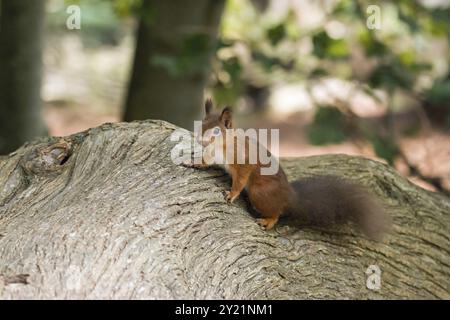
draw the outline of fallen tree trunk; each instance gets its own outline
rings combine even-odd
[[[172,164],[170,154],[174,144],[169,137],[176,127],[158,120],[125,124],[107,124],[61,140],[50,138],[27,144],[14,153],[0,159],[0,299],[80,298],[168,299],[179,298],[295,299],[300,298],[450,298],[450,200],[443,196],[426,191],[410,183],[384,164],[357,157],[335,155],[286,160],[282,162],[290,179],[311,175],[336,174],[365,184],[381,197],[394,221],[393,231],[382,243],[369,240],[348,226],[324,230],[306,228],[300,229],[282,225],[269,232],[263,231],[247,211],[243,199],[230,206],[223,198],[223,191],[229,189],[229,178],[220,170],[197,171]],[[381,271],[379,290],[367,285],[368,277],[366,271],[370,265],[377,265]]]

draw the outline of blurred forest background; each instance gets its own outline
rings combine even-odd
[[[238,127],[280,128],[280,156],[302,156],[325,153],[344,153],[369,157],[387,162],[413,181],[431,190],[450,193],[450,0],[400,0],[396,1],[336,0],[82,0],[0,0],[0,154],[11,152],[25,142],[43,134],[64,136],[107,122],[143,119],[163,119],[192,130],[192,120],[200,118],[204,97],[212,96],[217,104],[233,106]],[[80,9],[80,28],[70,29],[67,24],[76,24],[76,8]]]

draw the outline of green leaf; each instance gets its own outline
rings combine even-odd
[[[346,130],[346,120],[344,115],[337,109],[333,107],[326,107],[320,107],[316,112],[313,123],[308,129],[308,137],[310,142],[315,145],[322,145],[336,143],[340,143],[344,141],[347,137]]]
[[[420,27],[418,23],[417,17],[417,13],[409,6],[405,5],[399,5],[399,10],[398,15],[399,19],[405,23],[413,33],[420,31]]]
[[[266,35],[270,42],[272,46],[276,46],[279,42],[285,38],[287,34],[285,25],[283,24],[279,24],[275,26],[271,28],[270,28],[266,31]]]
[[[435,82],[431,88],[425,92],[425,99],[432,104],[437,105],[444,105],[448,106],[449,109],[450,107],[450,80],[446,80],[448,81],[439,81]]]
[[[267,55],[260,51],[253,51],[252,56],[253,60],[254,60],[262,66],[265,71],[269,72],[272,70],[273,66],[281,64],[280,60],[276,58],[273,58]]]
[[[336,5],[333,10],[332,14],[333,16],[337,15],[350,16],[355,16],[358,14],[357,9],[356,1],[350,0],[340,0]]]
[[[138,13],[142,6],[142,0],[114,0],[113,5],[115,13],[120,17],[128,17],[134,15]]]
[[[394,61],[390,61],[390,63],[386,63],[379,66],[373,71],[368,80],[370,86],[376,88],[384,88],[390,92],[394,91],[397,88],[411,89],[414,83],[414,77],[411,73],[399,60],[395,59]]]
[[[396,157],[398,154],[398,147],[394,141],[390,138],[382,137],[381,135],[373,134],[369,139],[372,145],[377,156],[384,159],[391,165],[393,165]]]
[[[360,43],[363,47],[365,51],[366,55],[370,57],[377,56],[379,57],[384,55],[389,52],[388,47],[383,43],[377,40],[371,31],[367,30],[365,30],[359,35],[358,39]]]
[[[226,60],[222,62],[222,66],[224,71],[225,71],[230,75],[231,79],[232,83],[233,82],[237,81],[240,77],[242,72],[242,67],[240,62],[238,58],[237,57],[233,57],[231,58]]]
[[[349,50],[346,42],[342,39],[338,39],[338,40],[330,38],[325,31],[321,31],[313,36],[312,40],[314,47],[313,54],[317,57],[321,59],[334,59],[347,58],[349,54]]]
[[[312,70],[309,75],[310,78],[318,78],[323,77],[329,75],[328,71],[323,68],[319,67],[317,67]]]

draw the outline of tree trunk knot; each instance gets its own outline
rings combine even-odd
[[[47,174],[47,173],[60,171],[71,155],[73,150],[73,143],[69,136],[58,140],[57,142],[53,141],[52,142],[38,145],[23,156],[20,163],[23,169],[30,174]]]

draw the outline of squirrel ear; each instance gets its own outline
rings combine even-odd
[[[220,121],[223,123],[226,128],[231,128],[232,126],[232,112],[231,108],[227,106],[227,107],[224,108],[220,117]]]
[[[211,98],[208,98],[205,103],[205,111],[206,115],[210,114],[213,108],[213,103]]]

